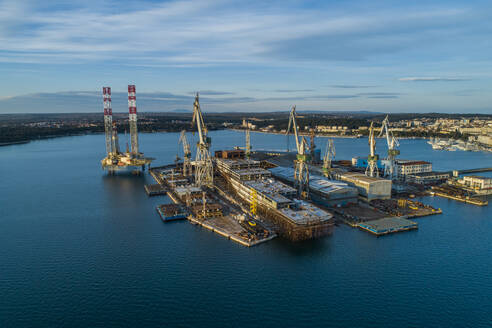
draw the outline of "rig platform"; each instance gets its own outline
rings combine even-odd
[[[154,196],[167,194],[165,193],[168,191],[159,184],[148,184],[150,185],[145,185],[144,188],[148,196]]]
[[[160,205],[156,208],[161,218],[164,222],[174,221],[177,220],[186,219],[189,215],[189,213],[185,206],[178,205],[174,204],[163,204],[165,205]]]
[[[398,217],[392,217],[388,218],[385,218],[358,223],[357,226],[362,229],[370,232],[378,236],[384,235],[397,232],[405,231],[409,230],[418,229],[418,224],[415,222],[404,218]]]

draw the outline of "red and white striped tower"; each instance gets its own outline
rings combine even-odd
[[[104,116],[105,135],[106,141],[106,147],[107,157],[111,156],[113,152],[112,141],[112,117],[111,94],[111,87],[103,87],[103,94]]]
[[[136,90],[135,85],[128,85],[128,95],[129,117],[130,130],[131,144],[131,151],[132,155],[137,156],[139,155],[138,144],[137,118],[136,97]]]

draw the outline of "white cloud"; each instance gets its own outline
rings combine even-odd
[[[452,77],[404,77],[397,80],[405,82],[411,81],[416,82],[423,82],[442,81],[466,81],[471,80],[466,78]]]

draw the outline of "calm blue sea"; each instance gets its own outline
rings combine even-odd
[[[45,140],[0,148],[0,327],[492,327],[492,205],[479,207],[440,198],[425,197],[422,201],[444,210],[443,215],[417,219],[419,230],[377,238],[365,232],[342,226],[336,227],[332,236],[315,241],[292,243],[279,239],[251,248],[246,248],[187,222],[162,223],[155,210],[156,205],[170,201],[164,197],[148,198],[142,187],[153,180],[147,175],[139,177],[130,175],[106,176],[99,165],[104,153],[104,135],[90,135]],[[436,170],[445,170],[492,166],[492,153],[433,151],[425,140],[401,140],[401,158],[430,160]],[[140,134],[141,151],[156,158],[155,165],[171,163],[178,152],[178,134],[172,133]],[[368,153],[367,139],[335,139],[337,160]],[[244,135],[237,131],[210,132],[214,150],[244,144]],[[252,133],[252,144],[255,149],[286,149],[285,136]],[[383,156],[385,149],[382,138],[378,143],[378,152]],[[324,150],[326,139],[317,139],[318,147]]]

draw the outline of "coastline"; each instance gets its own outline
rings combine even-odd
[[[314,135],[315,137],[336,138],[358,139],[359,138],[367,138],[367,136],[362,135],[358,136],[346,135],[338,135],[320,134],[318,133]],[[281,132],[264,131],[254,130],[250,130],[250,132],[277,135],[285,135],[285,133]],[[400,137],[397,139],[401,140],[408,139],[412,140],[415,139],[429,140],[431,138],[423,137],[418,137],[414,136],[416,137]],[[243,132],[247,130],[242,129],[228,128],[225,130],[229,130],[239,132]],[[300,131],[298,135],[308,137],[311,135],[309,133],[301,132]],[[385,137],[375,137],[381,139],[385,139]]]

